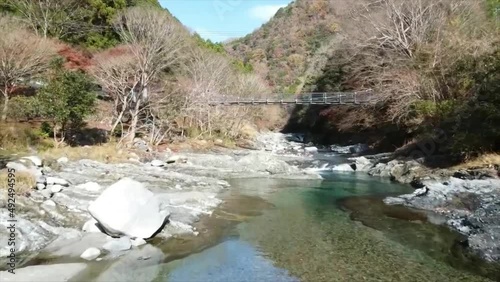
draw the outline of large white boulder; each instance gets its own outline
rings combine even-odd
[[[163,225],[169,215],[168,211],[161,210],[159,202],[152,192],[147,189],[140,183],[129,178],[124,178],[105,189],[102,193],[96,200],[89,205],[88,209],[90,213],[100,224],[109,235],[121,236],[124,235],[134,238],[141,238],[146,239],[152,237]]]
[[[26,159],[31,161],[35,166],[40,167],[42,166],[42,162],[41,158],[40,158],[37,156],[27,156],[29,157],[24,157],[21,159]]]

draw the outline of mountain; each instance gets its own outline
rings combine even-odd
[[[276,92],[293,94],[301,91],[306,83],[306,78],[311,75],[316,75],[321,68],[325,65],[328,55],[332,51],[331,45],[339,41],[343,30],[351,26],[350,12],[366,1],[358,0],[351,1],[333,0],[297,0],[285,7],[280,9],[272,19],[250,34],[242,38],[226,43],[225,48],[231,54],[252,65],[255,71],[267,80]]]

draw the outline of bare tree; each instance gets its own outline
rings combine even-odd
[[[7,117],[8,105],[11,93],[17,85],[31,79],[40,74],[49,68],[50,62],[56,53],[54,46],[50,41],[39,37],[22,28],[20,23],[12,18],[5,17],[0,19],[0,91],[3,95],[4,101],[1,120],[5,121]]]
[[[81,4],[81,1],[75,0],[6,0],[6,4],[11,7],[20,14],[29,27],[37,34],[45,38],[50,35],[60,38],[71,32],[75,32],[75,28],[71,26],[75,21],[75,15],[80,12],[78,8]]]
[[[134,139],[137,129],[141,108],[147,101],[149,97],[148,90],[153,82],[158,79],[161,73],[171,67],[179,61],[181,57],[180,51],[184,48],[186,37],[180,25],[167,13],[156,9],[135,7],[120,13],[115,23],[115,27],[121,38],[128,48],[135,60],[136,64],[133,68],[139,77],[139,82],[135,91],[131,98],[134,106],[129,110],[132,117],[129,129],[129,141]]]
[[[110,95],[114,102],[114,119],[111,128],[112,134],[125,116],[124,115],[130,110],[130,103],[140,79],[139,74],[134,67],[137,65],[136,58],[130,52],[127,46],[120,46],[96,55],[94,58],[94,66],[91,70],[91,73],[102,87],[104,91]]]

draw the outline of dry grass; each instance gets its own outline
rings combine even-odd
[[[106,163],[122,163],[128,161],[129,155],[125,150],[119,148],[119,146],[115,143],[105,143],[107,144],[93,146],[73,147],[67,146],[56,148],[51,148],[41,152],[40,156],[44,159],[56,159],[62,157],[66,157],[71,160],[89,159]]]
[[[485,154],[478,157],[474,159],[472,159],[464,163],[458,165],[453,168],[457,169],[466,169],[482,167],[491,167],[495,165],[500,165],[500,154],[495,153],[491,153],[489,154]]]
[[[15,183],[13,188],[17,195],[27,195],[36,185],[36,180],[34,176],[28,173],[24,172],[15,172]],[[7,193],[9,186],[9,179],[7,170],[0,171],[0,189]]]

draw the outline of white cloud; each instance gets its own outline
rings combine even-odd
[[[281,5],[266,5],[256,6],[250,9],[249,13],[251,17],[258,19],[262,21],[267,21],[271,19],[276,13],[279,9],[286,6],[285,4]]]
[[[222,42],[230,38],[231,37],[229,34],[225,34],[217,32],[214,32],[201,27],[197,27],[192,30],[200,35],[200,37],[201,37],[205,39],[209,39],[214,42]]]

